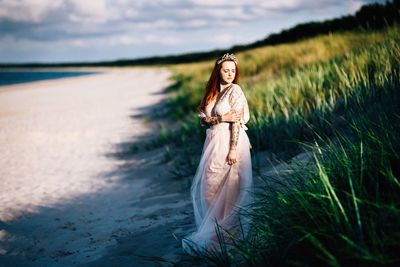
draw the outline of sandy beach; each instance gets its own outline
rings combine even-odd
[[[189,196],[185,183],[171,179],[167,172],[162,149],[137,153],[129,157],[120,157],[118,151],[131,143],[154,135],[154,130],[146,124],[144,119],[166,96],[162,91],[171,83],[168,79],[170,73],[165,69],[105,69],[98,74],[0,87],[0,266],[159,266],[153,261],[155,257],[173,260],[180,257],[180,238],[193,227]]]

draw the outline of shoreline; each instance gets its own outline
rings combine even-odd
[[[51,86],[52,84],[45,83],[57,80],[65,82],[70,82],[74,79],[81,78],[94,75],[98,75],[110,73],[115,73],[120,72],[124,70],[150,69],[152,68],[136,67],[138,68],[132,67],[127,68],[121,67],[122,68],[116,67],[115,68],[109,67],[74,67],[68,68],[64,67],[62,68],[14,68],[0,69],[0,72],[19,72],[17,71],[26,72],[41,72],[45,71],[58,72],[95,72],[90,74],[85,75],[73,76],[69,76],[57,78],[49,79],[43,79],[31,81],[10,84],[0,85],[0,93],[7,92],[11,90],[17,90],[36,89],[39,87],[43,86],[41,83]]]

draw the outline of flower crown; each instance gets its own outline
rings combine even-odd
[[[220,64],[225,61],[234,61],[236,65],[237,63],[237,59],[235,55],[233,54],[225,53],[227,54],[225,54],[216,61],[217,64]]]

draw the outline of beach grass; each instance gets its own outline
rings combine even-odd
[[[281,174],[263,177],[263,185],[256,195],[256,200],[246,215],[252,219],[252,231],[245,242],[238,240],[231,246],[230,253],[224,253],[226,266],[398,266],[400,259],[398,252],[400,248],[400,232],[398,226],[400,222],[400,137],[400,98],[397,88],[392,87],[378,96],[370,111],[363,114],[356,115],[346,132],[337,131],[331,137],[316,135],[314,142],[306,143],[312,154],[312,162],[297,162]],[[205,257],[211,264],[215,262]],[[379,113],[374,112],[379,109]]]
[[[247,214],[252,220],[252,229],[246,241],[235,240],[233,249],[213,257],[205,253],[204,258],[210,265],[223,266],[356,266],[395,266],[400,264],[400,232],[398,226],[400,222],[400,93],[400,41],[399,26],[393,26],[378,32],[346,32],[319,36],[294,43],[255,49],[238,54],[242,77],[240,84],[248,99],[251,112],[248,134],[255,151],[267,150],[277,153],[283,161],[302,151],[309,151],[312,156],[310,162],[299,162],[285,172],[263,178],[263,186],[257,190],[256,200]],[[174,142],[181,145],[199,142],[204,138],[204,130],[199,126],[196,109],[202,95],[202,91],[212,67],[212,61],[192,64],[173,66],[176,85],[170,90],[169,115],[182,123],[174,132],[169,132],[166,142]]]
[[[248,134],[255,150],[267,150],[288,157],[298,152],[295,140],[310,140],[311,134],[308,124],[323,131],[331,131],[328,122],[334,123],[335,128],[348,124],[346,110],[349,98],[356,99],[361,87],[371,87],[385,82],[385,77],[395,78],[392,74],[396,70],[393,64],[397,64],[399,27],[391,27],[381,32],[348,32],[323,35],[293,43],[254,49],[238,54],[241,73],[241,86],[247,97],[251,112]],[[162,145],[171,141],[178,143],[183,134],[203,141],[204,132],[199,125],[196,114],[208,76],[213,66],[213,61],[172,66],[173,78],[176,82],[170,89],[171,96],[167,104],[169,111],[167,115],[179,121],[180,127],[168,133],[169,138],[158,144]]]

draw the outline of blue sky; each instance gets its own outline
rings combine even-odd
[[[34,0],[0,0],[0,62],[60,62],[112,60],[160,55],[178,54],[189,52],[206,51],[217,48],[228,48],[236,44],[245,44],[262,39],[269,35],[303,22],[316,21],[352,14],[364,4],[375,2],[384,3],[384,0],[234,0]]]

